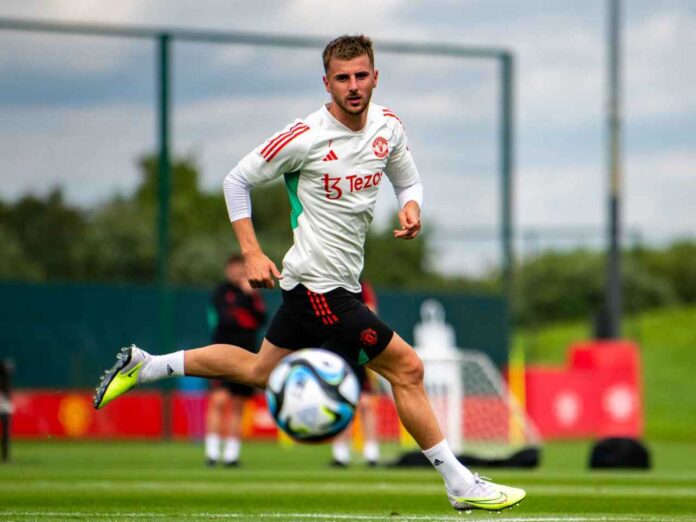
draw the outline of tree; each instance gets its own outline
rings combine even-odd
[[[21,272],[26,276],[30,274],[38,275],[40,273],[51,279],[79,279],[82,269],[78,257],[79,243],[86,225],[84,217],[81,211],[65,203],[61,189],[54,189],[43,199],[33,195],[24,196],[11,207],[5,206],[0,214],[0,224],[13,233],[18,249],[34,267],[27,272]]]

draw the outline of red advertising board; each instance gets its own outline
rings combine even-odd
[[[13,436],[36,438],[49,436],[69,438],[157,438],[162,436],[162,398],[159,392],[133,392],[114,402],[98,412],[92,408],[92,396],[90,392],[74,391],[18,391],[12,396],[14,409],[11,427]]]
[[[640,437],[643,427],[642,396],[639,353],[636,345],[626,341],[590,341],[570,346],[568,366],[564,368],[555,368],[532,366],[527,369],[526,377],[527,407],[529,414],[543,438],[624,437]]]

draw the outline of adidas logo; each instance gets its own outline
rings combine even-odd
[[[168,364],[167,365],[167,373],[168,375],[172,375],[174,372],[173,368]]]
[[[333,150],[330,150],[329,152],[323,159],[324,162],[330,161],[337,160],[339,159],[336,154]]]
[[[433,464],[434,466],[438,466],[444,463],[444,461],[442,461],[436,458],[435,460],[434,458]]]

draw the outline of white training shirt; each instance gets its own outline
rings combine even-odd
[[[283,259],[281,289],[290,290],[300,283],[316,293],[324,293],[339,287],[360,293],[359,279],[364,260],[364,242],[368,227],[372,220],[379,187],[384,173],[391,180],[402,206],[410,199],[422,204],[422,190],[418,172],[408,149],[406,134],[401,122],[392,111],[376,104],[369,104],[366,126],[355,133],[335,119],[325,106],[301,120],[297,120],[246,156],[226,177],[224,186],[228,211],[231,222],[251,215],[248,191],[250,187],[284,176],[291,204],[291,224],[294,235],[294,244]]]

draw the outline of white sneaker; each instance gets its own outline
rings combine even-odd
[[[447,489],[448,498],[452,506],[458,510],[466,510],[479,509],[491,511],[500,511],[514,506],[522,501],[526,496],[526,492],[522,489],[496,484],[485,478],[479,477],[478,474],[474,474],[474,482],[463,495],[455,495]]]

